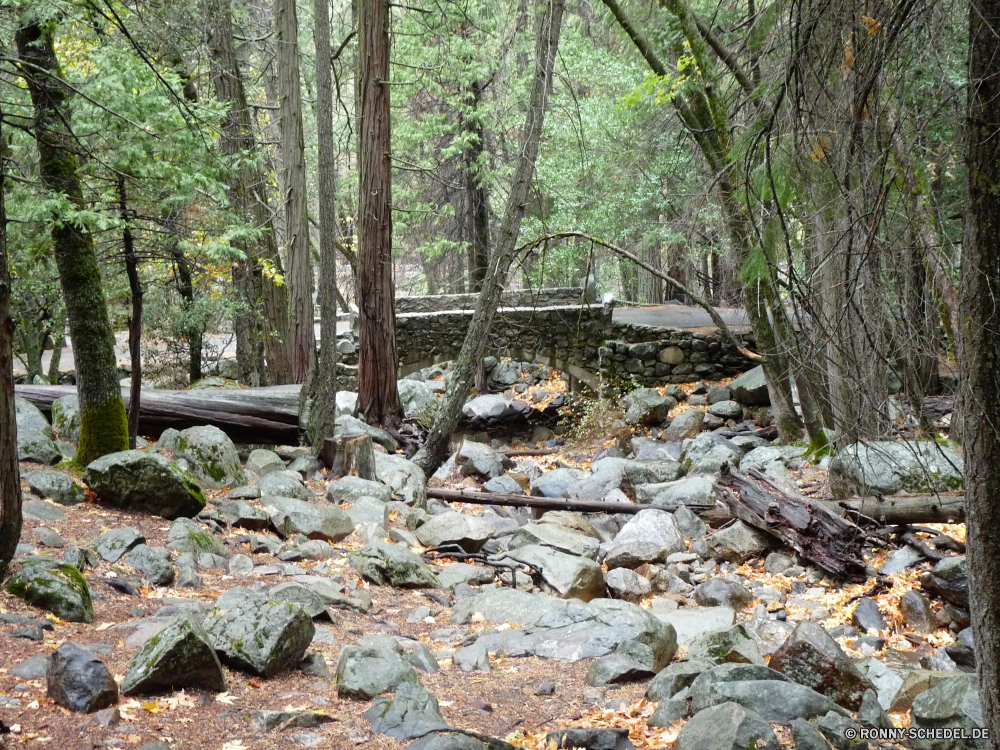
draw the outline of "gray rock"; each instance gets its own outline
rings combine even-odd
[[[40,470],[27,473],[24,477],[32,493],[65,506],[73,506],[86,500],[83,488],[75,483],[70,477],[60,471],[50,470]]]
[[[653,728],[665,728],[673,726],[673,722],[690,717],[690,710],[687,700],[680,699],[667,699],[660,702],[652,714],[647,720],[647,726]]]
[[[25,680],[34,680],[46,678],[48,671],[49,663],[51,658],[49,654],[43,653],[28,658],[20,662],[8,670],[9,675]]]
[[[74,393],[55,400],[52,405],[52,425],[59,437],[71,443],[78,443],[81,424],[78,397]]]
[[[514,478],[507,474],[504,474],[491,479],[483,484],[482,489],[486,492],[490,492],[499,494],[518,495],[525,494],[523,488]]]
[[[461,647],[455,652],[452,658],[454,665],[464,672],[483,671],[488,672],[491,670],[488,653],[485,643],[480,643],[476,643]]]
[[[356,411],[358,394],[350,391],[342,391],[338,389],[336,396],[336,416],[352,416]],[[340,350],[340,344],[338,344],[338,350]]]
[[[269,600],[279,602],[291,602],[299,605],[310,617],[314,618],[325,613],[325,604],[320,595],[300,583],[292,582],[285,582],[272,587],[268,594]]]
[[[687,439],[692,439],[698,435],[702,429],[705,414],[701,409],[692,408],[684,411],[674,417],[670,422],[666,430],[662,433],[661,437],[664,442],[680,442]]]
[[[654,608],[653,612],[660,620],[671,625],[676,631],[678,643],[687,645],[706,635],[728,630],[735,624],[735,611],[727,607],[685,607],[668,612]]]
[[[878,604],[872,599],[867,597],[863,597],[859,599],[852,615],[852,624],[863,632],[886,630],[887,626],[886,622],[879,609]]]
[[[770,541],[767,536],[737,520],[736,522],[712,534],[708,539],[709,550],[713,557],[737,564],[741,564],[752,558],[761,556],[770,546]]]
[[[28,401],[15,395],[15,410],[16,424],[18,433],[33,433],[52,438],[52,430],[48,421],[37,407]]]
[[[375,645],[365,646],[343,646],[337,660],[336,671],[337,692],[339,697],[360,700],[370,700],[380,693],[397,691],[402,684],[419,685],[419,681],[413,668],[402,656],[399,649],[385,648]]]
[[[936,631],[936,618],[926,597],[913,589],[904,593],[899,602],[899,609],[903,616],[907,626],[915,633],[928,634]]]
[[[246,473],[255,478],[259,478],[271,473],[285,470],[285,463],[277,454],[270,450],[264,449],[254,449],[248,456],[245,467]]]
[[[53,548],[64,548],[67,544],[66,540],[57,532],[51,529],[44,527],[35,527],[31,533],[33,538],[37,539],[39,544],[44,547]]]
[[[960,676],[946,681],[920,694],[914,699],[912,707],[912,725],[921,728],[962,728],[971,735],[972,730],[984,727],[984,715],[974,676]],[[913,747],[919,750],[968,750],[991,747],[988,740],[943,738],[936,740],[913,740]]]
[[[683,726],[674,743],[675,750],[744,750],[749,747],[758,750],[779,750],[780,746],[773,731],[765,719],[758,714],[734,702],[726,702],[709,708],[697,714]]]
[[[923,559],[923,555],[913,547],[907,545],[898,549],[890,551],[887,556],[886,560],[880,568],[879,572],[884,575],[890,575],[903,572],[908,568]]]
[[[356,527],[374,524],[386,529],[389,525],[390,512],[388,504],[373,497],[361,497],[356,499],[350,507],[344,509]]]
[[[857,713],[858,720],[861,725],[865,726],[890,729],[894,726],[887,714],[880,704],[876,693],[872,690],[867,690],[863,696],[861,705]]]
[[[47,672],[47,694],[56,704],[77,713],[90,713],[113,705],[118,702],[118,687],[108,668],[89,651],[68,640],[61,645],[52,653]]]
[[[423,736],[429,731],[449,728],[441,715],[437,699],[419,684],[403,683],[397,688],[393,697],[385,696],[377,696],[372,706],[362,714],[370,723],[374,731],[401,740],[407,740]]]
[[[251,558],[243,554],[236,554],[229,559],[227,569],[230,574],[240,576],[250,574],[253,570],[253,562]]]
[[[587,601],[604,596],[605,584],[601,567],[589,559],[567,554],[539,545],[527,545],[507,553],[509,557],[530,566],[541,573],[544,580],[563,598],[575,598]]]
[[[491,750],[485,743],[463,734],[430,734],[407,746],[407,750]]]
[[[190,473],[201,486],[212,489],[237,486],[247,482],[235,447],[231,439],[218,427],[210,425],[203,425],[182,430],[176,440],[178,457],[186,459],[190,467]]]
[[[712,578],[707,581],[695,587],[694,598],[697,603],[704,607],[727,607],[733,610],[740,610],[752,603],[754,597],[749,590],[739,583],[721,578]]]
[[[202,579],[195,568],[191,567],[182,567],[176,577],[176,586],[179,588],[187,588],[194,589],[201,588],[202,584]]]
[[[166,549],[157,547],[150,547],[143,543],[138,545],[131,550],[126,560],[128,565],[139,572],[150,584],[158,586],[166,586],[173,582],[175,575],[175,570],[169,559],[169,554]]]
[[[18,461],[25,461],[47,465],[55,465],[63,459],[62,453],[50,436],[44,434],[28,431],[23,432],[19,430],[17,435],[18,451]]]
[[[701,476],[695,475],[670,482],[640,485],[635,487],[637,501],[659,505],[714,505],[717,499],[714,487],[714,478],[710,476]]]
[[[507,411],[510,403],[507,398],[499,394],[486,394],[472,399],[465,404],[462,409],[464,415],[472,419],[488,419],[500,417]]]
[[[964,462],[961,455],[950,449],[929,441],[874,441],[854,444],[843,449],[831,460],[829,473],[831,491],[838,500],[855,494],[865,496],[906,492],[920,493],[960,489],[963,485]]]
[[[25,561],[20,568],[7,580],[7,591],[31,605],[50,611],[61,619],[73,622],[93,622],[94,614],[90,592],[86,581],[75,567],[55,562],[47,562]]]
[[[857,710],[865,691],[874,687],[859,671],[833,638],[820,626],[814,623],[804,622],[798,625],[781,648],[771,657],[770,664],[771,668],[784,674],[796,682],[816,690],[840,705],[851,710]]]
[[[796,626],[786,620],[771,619],[763,605],[759,605],[754,616],[749,622],[745,622],[745,626],[748,631],[755,639],[763,655],[771,656],[779,650]]]
[[[657,674],[650,683],[647,689],[646,696],[651,702],[660,702],[673,697],[692,684],[699,675],[715,666],[713,661],[705,659],[698,659],[670,664]]]
[[[221,541],[209,530],[200,524],[188,518],[178,518],[171,524],[167,538],[167,548],[182,554],[188,554],[195,558],[204,553],[226,557],[226,551]]]
[[[722,701],[719,696],[718,686],[732,682],[767,681],[790,682],[785,676],[760,664],[750,664],[730,663],[714,666],[703,670],[690,683],[689,693],[693,710],[697,712]]]
[[[599,552],[599,542],[594,537],[573,531],[559,524],[551,523],[531,523],[520,528],[511,538],[508,544],[508,550],[516,550],[529,545],[540,545],[568,554],[585,557],[591,560],[596,560]]]
[[[427,426],[431,425],[439,403],[439,398],[431,388],[424,382],[403,379],[398,382],[398,391],[405,418],[415,420]]]
[[[315,628],[310,617],[299,605],[289,602],[271,602],[251,600],[251,605],[226,608],[217,605],[203,625],[222,661],[234,668],[269,678],[284,670],[294,668],[302,659],[315,633]]]
[[[325,560],[334,558],[341,554],[334,547],[324,540],[309,540],[298,545],[297,550],[302,559],[307,560]]]
[[[437,575],[440,585],[445,588],[452,590],[461,583],[477,586],[492,583],[496,577],[496,572],[492,567],[462,563],[454,563],[443,568]]]
[[[284,538],[288,538],[295,534],[303,534],[309,538],[336,542],[348,536],[354,529],[354,524],[346,513],[338,507],[330,504],[314,503],[287,497],[263,497],[261,501],[265,511],[269,513],[272,525],[276,532]]]
[[[213,504],[220,514],[231,527],[241,528],[253,531],[262,531],[269,528],[270,522],[268,514],[244,500],[227,501],[215,500]]]
[[[716,705],[727,702],[733,702],[758,713],[767,721],[788,722],[800,718],[808,719],[825,715],[831,711],[845,713],[836,704],[827,697],[807,687],[790,681],[768,680],[752,680],[750,681],[720,682],[712,686],[710,695],[712,702]]]
[[[669,555],[686,549],[681,533],[673,516],[668,512],[650,509],[646,509],[633,516],[623,527],[608,546],[607,563],[609,568],[626,567],[636,567],[647,562],[663,562]]]
[[[849,718],[836,712],[832,711],[811,722],[815,729],[838,750],[869,750],[871,745],[863,740],[854,740],[849,737],[851,732],[858,732],[859,726]]]
[[[365,579],[379,585],[390,585],[402,588],[436,588],[440,586],[438,579],[417,555],[402,546],[375,540],[349,556],[349,565]]]
[[[127,509],[137,509],[170,519],[182,516],[195,516],[205,507],[205,497],[196,483],[162,455],[148,451],[132,450],[105,455],[88,465],[82,479],[95,493],[101,503]]]
[[[694,639],[689,646],[689,659],[703,658],[709,659],[718,664],[765,664],[755,640],[749,634],[744,625],[738,624],[728,629],[705,633]]]
[[[310,711],[274,710],[261,710],[250,712],[250,722],[259,733],[264,734],[278,729],[282,730],[318,727],[323,724],[333,722],[335,718],[323,713]]]
[[[889,710],[903,684],[903,679],[878,659],[871,657],[857,664],[860,673],[874,686],[880,706],[885,710]]]
[[[635,746],[629,738],[629,733],[627,729],[604,728],[573,728],[547,733],[546,738],[546,747],[565,748],[576,748],[580,750],[634,750]]]
[[[456,455],[455,462],[459,467],[463,476],[471,476],[486,479],[498,477],[504,473],[504,463],[501,457],[488,445],[471,441],[465,439]]]
[[[49,502],[37,499],[33,500],[29,500],[25,499],[22,505],[22,516],[27,519],[46,521],[59,521],[67,519],[65,513],[58,507]]]
[[[535,496],[557,498],[567,497],[568,489],[574,484],[585,478],[586,474],[581,470],[569,468],[557,468],[542,475],[530,481],[530,494]]]
[[[291,498],[303,501],[312,500],[315,495],[302,483],[301,476],[296,472],[284,470],[270,473],[259,479],[256,484],[261,493],[262,498],[270,496]]]
[[[221,664],[207,633],[198,622],[185,615],[181,615],[145,643],[132,659],[121,685],[122,694],[140,694],[174,690],[187,687],[215,692],[226,690],[226,683]]]
[[[131,550],[141,544],[145,543],[145,538],[139,530],[131,527],[112,529],[102,534],[90,544],[90,548],[107,562],[116,562]]]
[[[595,660],[589,669],[585,678],[586,684],[595,687],[599,687],[610,684],[620,684],[645,680],[652,676],[653,672],[645,665],[623,654],[614,654]]]
[[[372,498],[383,503],[388,503],[392,501],[392,497],[390,489],[382,483],[363,479],[353,476],[346,476],[330,482],[327,487],[327,499],[336,504],[345,503],[353,504],[363,497]]]
[[[804,719],[795,719],[788,723],[791,729],[795,750],[830,750],[831,747],[823,735],[818,732],[814,726]]]
[[[743,409],[737,401],[729,400],[724,400],[712,403],[710,393],[709,400],[711,405],[708,407],[708,413],[726,420],[730,419],[735,420],[741,419],[743,415]]]
[[[496,529],[484,520],[464,513],[451,511],[435,516],[417,529],[415,535],[424,546],[433,547],[444,545],[455,545],[468,552],[478,552],[494,533]]]
[[[640,575],[633,570],[625,568],[616,568],[609,571],[606,577],[606,583],[609,591],[615,598],[637,603],[643,598],[650,595],[652,586],[649,580]]]
[[[779,575],[783,573],[794,565],[794,560],[789,556],[779,552],[772,552],[767,555],[764,564],[765,572],[771,575]]]
[[[640,388],[627,393],[620,401],[620,405],[623,410],[626,421],[631,424],[654,425],[662,424],[666,419],[670,410],[677,404],[673,398],[663,396],[658,392],[648,388]]]
[[[420,468],[400,455],[377,453],[375,455],[376,465],[376,476],[381,483],[389,487],[392,492],[401,497],[407,505],[420,509],[426,505],[426,477]]]
[[[770,406],[770,400],[766,379],[762,366],[757,366],[741,375],[731,382],[729,387],[734,400],[744,405],[751,406]]]
[[[728,463],[734,466],[738,466],[742,453],[738,447],[721,437],[712,433],[702,433],[689,441],[684,441],[681,463],[688,472],[694,474],[716,474],[724,463]]]
[[[969,603],[969,585],[968,568],[965,556],[947,557],[937,562],[929,572],[922,575],[920,579],[922,588],[946,601],[956,604],[964,609],[968,609]]]
[[[335,418],[335,435],[350,435],[369,434],[374,442],[384,447],[388,453],[395,453],[399,446],[389,433],[381,429],[372,426],[352,416],[343,415]]]

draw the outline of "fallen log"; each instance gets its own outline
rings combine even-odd
[[[865,517],[873,519],[881,525],[885,526],[927,523],[965,523],[964,493],[942,493],[929,495],[896,495],[852,498],[836,501],[824,501],[824,505],[837,514],[851,518]]]
[[[496,451],[501,455],[509,457],[523,457],[536,456],[553,455],[558,453],[561,450],[557,448],[533,448],[519,449],[507,448]]]
[[[527,495],[512,495],[466,490],[455,490],[440,488],[427,488],[428,497],[454,502],[461,502],[473,504],[536,508],[546,510],[565,510],[577,512],[636,514],[645,509],[653,509],[673,512],[683,506],[679,505],[659,505],[602,501],[598,500],[580,500],[539,497]],[[709,506],[690,505],[686,507],[696,512]]]
[[[866,535],[859,527],[812,499],[788,493],[769,483],[764,475],[753,469],[747,475],[724,464],[717,487],[724,503],[732,515],[748,525],[776,538],[825,571],[843,580],[858,583],[868,580],[867,566],[863,556],[863,548]]]
[[[139,431],[141,435],[155,438],[168,428],[182,429],[200,425],[213,425],[224,431],[234,442],[256,444],[299,444],[298,408],[300,384],[258,388],[180,391],[157,389],[142,389],[139,413]],[[50,386],[16,385],[15,393],[50,414],[53,401],[64,396],[77,394],[75,386]],[[129,388],[122,388],[122,395],[127,409],[130,403]]]

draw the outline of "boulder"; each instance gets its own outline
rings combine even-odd
[[[285,538],[290,537],[295,534],[303,534],[309,538],[336,542],[348,536],[354,529],[354,525],[349,516],[337,506],[330,504],[311,502],[285,497],[262,497],[261,502],[270,517],[272,526],[278,534]]]
[[[414,420],[429,427],[433,421],[439,402],[439,398],[431,388],[424,382],[405,379],[398,381],[398,392],[404,415],[408,419]]]
[[[737,401],[729,400],[724,400],[712,403],[710,399],[710,405],[707,411],[710,414],[726,420],[740,420],[743,415],[743,409]]]
[[[887,629],[887,624],[879,609],[877,602],[869,597],[863,597],[858,600],[855,608],[852,614],[852,624],[863,632],[875,632]]]
[[[529,545],[541,545],[567,554],[580,556],[596,561],[599,551],[599,541],[593,537],[568,529],[561,525],[553,523],[529,523],[517,530],[511,538],[508,544],[508,550],[516,550]]]
[[[463,414],[468,418],[481,420],[498,418],[505,414],[510,404],[509,400],[501,394],[485,394],[474,398],[464,404],[462,408]]]
[[[868,496],[879,494],[942,492],[960,489],[963,485],[964,459],[959,453],[930,441],[874,441],[850,445],[842,450],[831,460],[829,474],[831,491],[835,498],[841,499],[854,495]]]
[[[446,566],[436,574],[441,586],[453,591],[457,585],[465,583],[471,586],[478,586],[492,583],[496,578],[496,570],[490,566],[476,565],[464,563],[455,563]]]
[[[72,394],[56,399],[52,405],[52,425],[60,438],[74,444],[78,442],[81,425],[78,395]]]
[[[715,434],[703,432],[691,440],[684,441],[681,459],[681,464],[688,473],[695,474],[717,474],[725,462],[737,467],[743,452],[733,443]]]
[[[336,395],[336,416],[353,416],[356,411],[358,394],[351,391],[343,391],[338,389]]]
[[[663,561],[669,554],[686,550],[681,533],[673,516],[665,511],[646,509],[634,515],[620,530],[608,547],[608,556],[614,563],[614,567],[638,567],[624,564],[626,556],[639,559],[639,550],[648,548],[657,550],[653,559],[644,560],[643,562]]]
[[[770,726],[760,715],[734,702],[726,702],[709,708],[697,714],[683,726],[674,743],[674,750],[744,750],[749,747],[758,750],[781,750],[778,740]]]
[[[708,545],[710,553],[713,557],[737,564],[741,564],[752,558],[761,556],[770,546],[770,539],[763,533],[746,525],[742,521],[738,521],[713,533],[708,539]]]
[[[289,602],[299,605],[310,617],[314,618],[325,613],[325,603],[323,598],[316,592],[300,583],[294,582],[286,582],[273,586],[267,595],[271,601],[280,602]]]
[[[525,494],[524,488],[512,477],[508,474],[503,474],[488,481],[483,484],[481,489],[485,492],[490,492],[498,494],[517,495],[521,495]]]
[[[270,522],[268,514],[263,510],[252,505],[245,500],[236,500],[232,501],[214,500],[213,504],[227,524],[231,527],[244,529],[252,531],[263,531],[269,528]]]
[[[264,449],[255,449],[249,453],[246,463],[246,473],[252,477],[259,478],[271,473],[285,470],[285,463],[277,454],[270,450]]]
[[[731,382],[729,387],[734,400],[746,406],[770,406],[770,400],[766,379],[762,366],[757,366],[739,376]]]
[[[662,621],[671,625],[675,630],[678,643],[682,645],[688,645],[706,635],[729,630],[735,624],[735,611],[728,607],[687,607],[666,611],[654,607],[651,611]]]
[[[335,418],[335,435],[353,435],[366,434],[370,435],[373,441],[385,448],[388,453],[395,453],[399,446],[393,437],[387,432],[379,428],[369,425],[363,421],[352,416],[343,415]]]
[[[384,503],[392,502],[392,495],[390,489],[382,483],[363,479],[355,476],[345,476],[330,482],[327,487],[327,499],[335,504],[346,503],[355,503],[361,498],[366,497],[373,498]]]
[[[227,553],[222,543],[210,530],[198,523],[188,518],[178,518],[171,524],[167,538],[167,548],[180,554],[187,554],[196,559],[204,553],[226,557]]]
[[[463,476],[470,476],[482,479],[488,479],[498,477],[504,473],[504,462],[500,455],[488,445],[468,440],[464,440],[455,458],[455,462],[459,467]]]
[[[702,410],[695,408],[689,408],[674,417],[667,428],[661,435],[662,440],[667,443],[674,442],[680,442],[687,439],[693,439],[701,432],[705,414]]]
[[[677,403],[675,399],[663,396],[658,392],[649,388],[640,388],[627,393],[620,401],[620,406],[623,410],[626,421],[631,424],[652,425],[660,425],[666,420],[669,412]]]
[[[635,746],[629,738],[629,733],[628,729],[604,728],[572,728],[548,733],[545,740],[545,748],[576,748],[580,750],[634,750]]]
[[[17,433],[36,434],[52,438],[52,429],[48,421],[39,409],[28,401],[15,395],[15,413]]]
[[[404,684],[419,685],[417,674],[398,649],[383,647],[379,644],[362,646],[349,645],[342,648],[336,664],[336,680],[338,697],[359,700],[369,700],[383,692],[395,692]]]
[[[702,475],[696,475],[669,482],[639,485],[635,487],[637,501],[657,505],[714,505],[717,499],[714,487],[714,477]]]
[[[99,502],[120,508],[142,510],[168,519],[196,515],[205,507],[205,497],[195,482],[170,461],[159,454],[147,451],[132,450],[106,455],[97,459],[87,466],[82,479],[95,493]]]
[[[23,478],[27,481],[30,491],[43,498],[50,499],[61,505],[71,506],[85,501],[85,494],[83,488],[75,483],[70,477],[62,472],[54,470],[38,470],[26,473]]]
[[[616,568],[609,571],[606,577],[606,583],[609,591],[613,597],[632,602],[638,602],[651,594],[652,588],[650,581],[637,573],[633,570],[625,568]]]
[[[314,500],[314,494],[303,484],[301,476],[297,472],[285,470],[270,473],[259,479],[256,485],[260,492],[262,497],[272,496],[290,498],[302,501]]]
[[[927,598],[916,590],[909,590],[901,597],[898,607],[905,620],[906,626],[916,633],[923,634],[933,633],[936,629],[936,618]]]
[[[606,589],[602,569],[594,561],[573,555],[566,554],[540,545],[528,545],[508,552],[508,556],[517,561],[526,564],[539,571],[544,581],[564,598],[573,598],[589,601],[603,596]]]
[[[969,739],[950,738],[930,739],[915,739],[912,744],[918,750],[985,750],[992,746],[987,739],[971,739],[972,732],[985,726],[985,720],[975,676],[960,676],[946,681],[918,695],[912,705],[912,726],[927,729],[961,729],[970,735]]]
[[[379,585],[390,585],[402,588],[438,588],[440,584],[437,578],[418,556],[403,546],[380,541],[374,541],[349,556],[349,565],[365,579]]]
[[[418,508],[426,507],[426,477],[420,468],[400,455],[386,454],[376,452],[375,457],[377,479],[394,493],[402,498],[406,504]]]
[[[741,623],[725,630],[711,631],[703,634],[692,640],[689,646],[689,658],[695,659],[700,658],[709,659],[718,664],[764,664],[764,660],[760,653],[759,647]]]
[[[843,710],[827,697],[807,687],[790,681],[772,680],[749,680],[744,681],[720,682],[712,685],[706,698],[714,705],[729,702],[736,703],[749,710],[754,711],[767,721],[787,723],[796,719],[811,719],[826,715],[832,711],[844,715]]]
[[[654,677],[647,688],[646,697],[653,702],[660,702],[671,698],[690,686],[700,674],[715,667],[714,661],[703,659],[698,659],[674,663],[667,666]]]
[[[407,683],[400,684],[393,696],[383,695],[376,696],[372,706],[363,713],[364,718],[370,723],[373,731],[386,735],[398,740],[408,740],[424,736],[430,731],[450,728],[442,717],[437,699],[428,691],[418,683]]]
[[[131,550],[126,560],[128,565],[139,572],[150,584],[158,586],[166,586],[173,582],[175,575],[175,570],[169,559],[169,552],[164,548],[150,547],[145,544],[140,544]]]
[[[139,530],[131,527],[112,529],[100,535],[90,544],[90,548],[100,556],[105,562],[116,562],[131,550],[141,544],[145,543],[145,538]]]
[[[704,607],[725,607],[738,611],[751,604],[754,599],[754,595],[740,583],[716,577],[702,583],[695,587],[694,598],[697,603]]]
[[[953,603],[965,609],[969,608],[969,585],[968,568],[965,556],[955,556],[945,558],[936,563],[930,571],[922,575],[920,579],[922,588],[946,601]]]
[[[374,525],[384,529],[389,528],[390,512],[388,503],[369,497],[361,497],[344,510],[356,527],[364,527]]]
[[[22,599],[29,604],[46,610],[67,621],[91,623],[94,619],[94,612],[89,588],[86,581],[77,569],[71,565],[28,560],[7,580],[7,589],[10,594]]]
[[[204,622],[204,628],[223,662],[234,668],[264,677],[270,677],[284,670],[294,668],[302,659],[315,634],[315,628],[311,618],[299,605],[289,602],[271,602],[262,597],[250,597],[229,607],[216,606]]]
[[[720,702],[717,687],[723,684],[733,682],[760,681],[769,681],[790,682],[785,676],[763,665],[751,664],[729,663],[730,664],[714,665],[702,670],[690,683],[689,695],[692,702],[693,711],[697,712]],[[706,660],[700,660],[701,664]]]
[[[89,651],[70,641],[66,641],[52,653],[47,672],[47,694],[56,704],[76,713],[91,713],[118,703],[118,687],[108,668]]]
[[[859,708],[865,691],[875,688],[861,673],[835,640],[819,624],[804,622],[798,625],[779,650],[772,655],[770,662],[771,668],[784,674],[796,682],[811,688],[830,698],[839,705],[855,711]]]
[[[37,432],[23,432],[19,430],[17,435],[18,451],[18,461],[36,463],[46,465],[55,465],[63,459],[62,453],[52,438],[47,435]]]
[[[530,482],[530,494],[534,496],[557,498],[567,497],[570,486],[586,477],[586,473],[578,469],[566,468],[558,468],[542,474]]]
[[[422,545],[429,547],[437,547],[443,545],[456,545],[466,552],[478,552],[494,533],[496,529],[481,518],[455,511],[450,511],[433,517],[416,530],[415,535]]]
[[[214,692],[225,691],[226,683],[221,664],[207,633],[200,624],[185,614],[176,618],[165,628],[145,642],[132,659],[121,685],[122,694],[140,694],[172,691],[181,688],[190,688]]]
[[[201,486],[211,489],[239,486],[246,483],[246,477],[243,470],[234,444],[225,432],[212,424],[188,428],[180,432],[177,441],[177,450],[178,456],[187,460],[190,467],[190,473]]]

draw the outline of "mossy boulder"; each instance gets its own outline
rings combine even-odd
[[[39,409],[25,399],[15,396],[16,425],[18,433],[43,435],[52,438],[52,429],[48,421]]]
[[[61,452],[50,436],[37,432],[23,432],[19,430],[17,435],[18,449],[18,460],[48,465],[54,465],[60,462],[63,457]]]
[[[378,585],[390,585],[403,588],[439,588],[440,584],[437,578],[418,556],[403,546],[375,540],[349,556],[349,564],[364,578]]]
[[[843,449],[831,460],[829,473],[831,491],[835,498],[841,499],[855,495],[861,496],[882,494],[944,492],[961,489],[964,484],[964,459],[960,454],[933,441],[875,441],[867,443],[856,443]]]
[[[52,407],[52,425],[59,437],[72,443],[77,443],[79,439],[81,423],[78,395],[67,395],[54,401]]]
[[[189,462],[191,475],[205,488],[214,489],[243,485],[247,481],[234,444],[230,438],[218,427],[207,425],[192,427],[181,431],[177,439],[177,454]]]
[[[71,477],[64,473],[56,470],[39,470],[27,473],[24,477],[33,493],[43,498],[50,499],[59,504],[69,506],[78,504],[86,500],[83,488],[75,483]]]
[[[8,592],[32,605],[46,610],[67,621],[91,623],[94,619],[94,611],[89,588],[86,581],[77,569],[71,565],[38,561],[26,561],[7,583]]]
[[[182,554],[187,554],[196,559],[204,553],[227,557],[227,553],[221,541],[214,536],[210,530],[189,518],[178,518],[172,523],[168,533],[167,548]]]
[[[95,493],[99,502],[115,507],[143,510],[171,520],[180,516],[194,516],[205,507],[205,498],[199,486],[175,465],[163,456],[148,451],[130,450],[106,455],[90,463],[84,472],[83,480]]]
[[[133,658],[121,685],[122,694],[140,694],[174,690],[188,687],[216,692],[226,690],[226,683],[221,664],[207,633],[202,626],[185,615],[180,615],[164,629],[148,640]]]
[[[301,606],[292,602],[275,602],[250,596],[246,602],[231,608],[216,607],[205,621],[204,625],[214,647],[223,662],[234,668],[260,676],[269,677],[297,665],[302,659],[315,633],[315,627],[310,617]]]

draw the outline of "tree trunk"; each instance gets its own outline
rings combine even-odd
[[[464,118],[464,128],[470,136],[470,144],[465,153],[465,184],[469,207],[472,267],[471,271],[472,291],[480,291],[486,276],[490,253],[490,230],[488,196],[485,178],[481,173],[485,167],[481,162],[484,151],[485,138],[481,112],[483,88],[482,83],[477,80],[470,85],[467,100],[468,111]]]
[[[131,297],[132,309],[128,322],[128,341],[131,365],[130,386],[130,396],[128,412],[128,436],[130,449],[135,449],[138,432],[142,376],[141,348],[143,305],[143,288],[138,272],[138,263],[129,216],[125,176],[119,174],[118,181],[119,205],[120,216],[123,222],[123,253]]]
[[[428,474],[438,467],[446,456],[450,439],[475,376],[476,367],[482,357],[487,335],[498,305],[504,280],[516,253],[517,241],[529,194],[540,142],[547,100],[552,86],[552,72],[558,46],[565,3],[561,0],[549,0],[538,4],[535,52],[535,69],[525,126],[522,131],[524,136],[494,252],[486,277],[442,403],[437,411],[425,444],[414,457],[414,461]]]
[[[359,195],[358,226],[360,273],[358,296],[360,311],[360,342],[358,366],[358,410],[360,417],[370,424],[391,425],[399,421],[401,411],[397,386],[398,363],[395,332],[394,289],[392,250],[390,131],[389,0],[359,0],[358,37],[359,68],[358,73],[359,98],[358,138]]]
[[[971,0],[969,15],[969,62],[967,94],[966,153],[967,194],[960,294],[961,344],[959,348],[963,388],[967,402],[976,406],[965,413],[964,448],[965,453],[967,548],[970,582],[970,607],[984,719],[991,732],[990,746],[1000,748],[1000,515],[997,511],[997,499],[1000,495],[1000,369],[1000,310],[995,302],[1000,296],[1000,169],[995,140],[1000,123],[1000,0]]]
[[[297,33],[298,29],[295,0],[275,0],[275,26],[276,32],[279,105],[279,126],[281,137],[282,180],[285,224],[285,243],[288,272],[286,279],[290,299],[291,355],[293,381],[304,384],[309,377],[315,362],[314,308],[312,295],[313,277],[310,256],[303,125]],[[325,68],[329,68],[328,61],[322,61]]]
[[[13,370],[13,339],[15,326],[11,308],[11,283],[6,241],[5,187],[6,161],[6,145],[0,148],[0,578],[4,575],[6,569],[15,554],[22,528],[21,499]],[[0,144],[7,144],[1,131]],[[4,118],[0,115],[0,128]]]
[[[184,308],[190,317],[193,310],[195,301],[195,291],[190,263],[179,246],[179,238],[171,231],[168,247],[168,253],[174,265],[174,271],[177,290],[181,298]],[[189,319],[185,329],[188,347],[188,366],[189,382],[193,384],[202,377],[202,364],[203,332],[197,323]]]
[[[293,380],[288,343],[290,339],[287,292],[284,284],[275,283],[274,279],[283,273],[266,196],[268,181],[255,157],[259,155],[252,117],[234,46],[230,0],[207,0],[206,7],[211,36],[210,41],[213,84],[217,100],[230,105],[221,125],[219,151],[223,156],[239,160],[239,167],[231,178],[229,189],[230,203],[241,219],[261,233],[258,241],[233,243],[244,256],[233,262],[232,275],[236,299],[234,322],[237,341],[237,358],[241,382],[252,387],[268,382],[287,383]]]
[[[311,402],[309,407],[306,433],[315,450],[322,444],[323,439],[333,434],[336,415],[337,363],[336,335],[337,317],[336,258],[339,227],[336,199],[336,156],[334,152],[333,118],[334,114],[334,91],[332,79],[329,4],[328,0],[314,0],[314,9],[317,98],[316,107],[318,150],[317,178],[319,201],[319,233],[320,279],[318,293],[320,312],[320,341],[318,362],[312,373],[307,391]]]
[[[65,302],[76,364],[81,425],[77,462],[84,465],[103,455],[128,448],[128,431],[125,411],[119,389],[113,336],[92,236],[65,216],[52,225],[53,248]],[[40,176],[46,189],[62,196],[72,208],[82,210],[84,205],[75,152],[76,143],[69,126],[69,111],[66,106],[67,92],[60,80],[62,76],[55,53],[51,19],[39,20],[33,11],[22,18],[16,34],[18,53],[23,62],[21,73],[27,85],[35,111],[35,135],[40,161]]]

